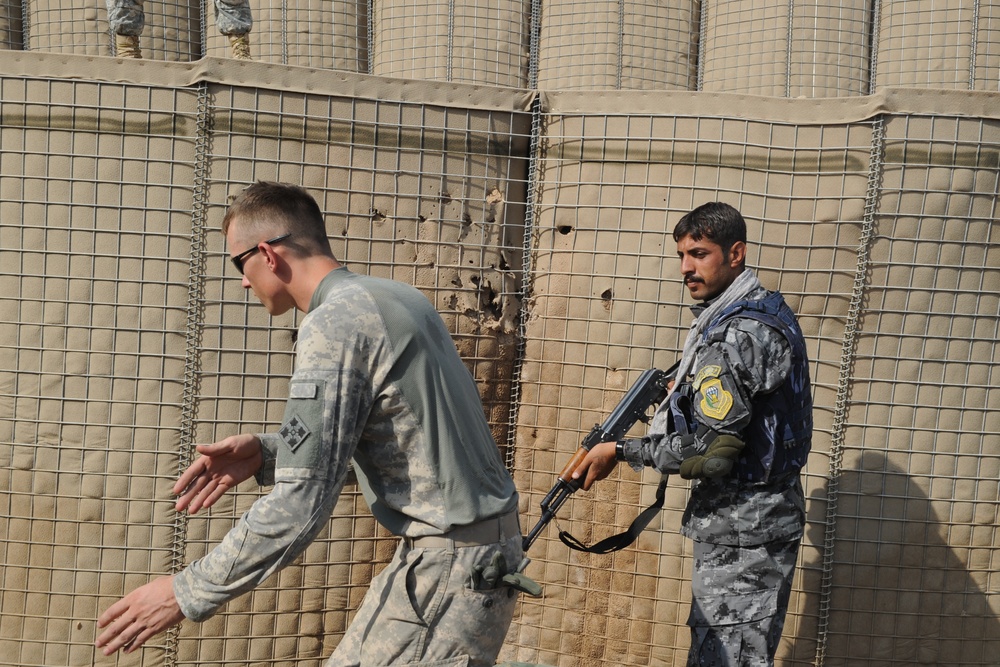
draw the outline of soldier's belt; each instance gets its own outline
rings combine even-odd
[[[419,537],[412,537],[403,536],[403,541],[411,548],[441,548],[481,546],[497,543],[502,539],[514,536],[520,536],[520,528],[516,510],[512,510],[506,514],[488,519],[472,524],[455,528],[445,534]]]

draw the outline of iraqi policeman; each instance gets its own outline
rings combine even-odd
[[[780,294],[763,288],[754,272],[745,266],[746,226],[742,215],[729,204],[714,202],[700,206],[681,218],[673,233],[685,285],[696,302],[692,308],[694,316],[673,387],[657,409],[646,437],[596,445],[574,473],[585,489],[609,474],[619,460],[695,480],[682,521],[682,533],[693,540],[692,604],[688,621],[692,633],[687,665],[722,667],[772,665],[783,627],[805,518],[800,472],[811,446],[812,403],[805,343],[797,319]]]

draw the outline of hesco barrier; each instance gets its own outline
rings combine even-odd
[[[210,5],[147,3],[148,60],[112,60],[103,6],[0,2],[0,58],[0,665],[320,665],[338,641],[372,576],[389,559],[395,540],[377,528],[355,487],[347,487],[326,530],[297,563],[203,624],[186,623],[131,656],[105,659],[93,649],[97,615],[124,592],[201,556],[260,493],[247,483],[205,516],[176,516],[169,488],[197,443],[278,425],[292,368],[295,317],[269,318],[233,277],[218,225],[230,197],[256,178],[300,182],[318,197],[337,254],[355,268],[419,286],[441,312],[482,392],[491,427],[520,488],[522,527],[538,520],[538,502],[586,432],[606,415],[642,369],[673,363],[690,322],[669,230],[689,208],[716,198],[740,207],[750,224],[750,260],[767,286],[782,289],[800,316],[811,358],[817,425],[813,455],[805,472],[809,522],[778,662],[783,665],[995,665],[1000,651],[1000,343],[1000,241],[995,223],[1000,165],[1000,122],[994,5],[978,2],[935,3],[910,1],[848,4],[836,15],[812,3],[670,3],[671,29],[642,32],[668,15],[644,3],[587,4],[602,21],[581,21],[581,3],[532,4],[530,22],[511,4],[462,22],[456,8],[396,3],[255,6],[254,64],[223,60],[228,45],[215,31]],[[533,546],[528,573],[544,585],[544,598],[522,600],[500,659],[548,665],[682,665],[686,651],[691,547],[676,532],[688,486],[671,479],[665,510],[634,546],[613,556],[585,556],[566,549],[551,526]],[[622,470],[591,492],[576,494],[560,512],[560,525],[588,541],[622,530],[652,498],[657,476]],[[448,17],[447,35],[422,42],[423,61],[407,55],[405,44],[429,17]],[[605,36],[625,25],[621,39],[589,40],[584,29],[597,23]],[[484,22],[505,32],[479,37]]]

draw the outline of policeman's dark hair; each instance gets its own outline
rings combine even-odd
[[[730,205],[722,202],[709,202],[698,207],[683,216],[676,225],[672,233],[675,243],[688,236],[696,242],[705,238],[720,246],[726,258],[735,242],[746,242],[747,233],[745,220],[739,211]]]
[[[264,181],[257,181],[240,192],[231,203],[222,221],[222,233],[227,234],[233,221],[238,220],[239,236],[249,243],[258,242],[284,234],[291,234],[281,244],[301,256],[320,255],[333,256],[323,215],[315,199],[303,188],[292,184]]]

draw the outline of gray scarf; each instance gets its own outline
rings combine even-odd
[[[696,356],[702,345],[704,331],[727,307],[745,298],[750,294],[762,286],[753,269],[746,268],[725,291],[707,305],[705,309],[697,315],[692,323],[684,345],[682,356],[675,377],[679,383],[691,372]],[[650,433],[665,434],[666,422],[668,413],[666,409],[668,401],[664,400],[655,412],[649,429]]]

